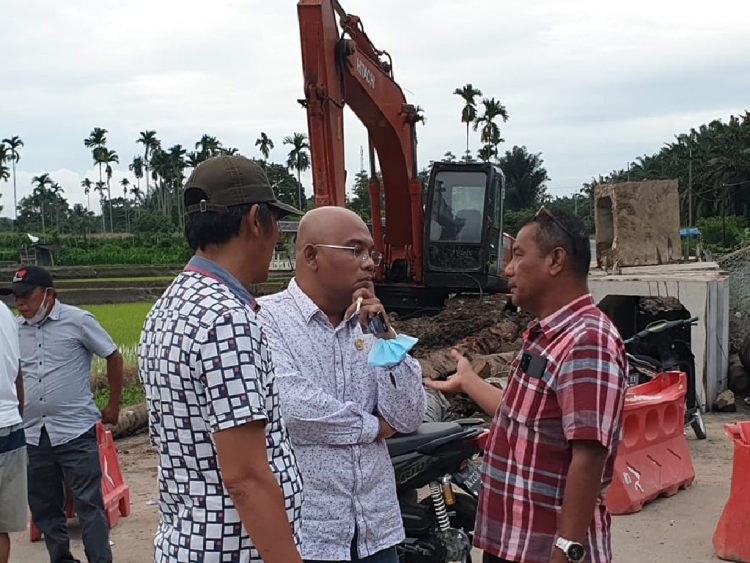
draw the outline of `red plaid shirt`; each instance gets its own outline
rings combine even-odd
[[[610,452],[602,479],[602,494],[611,480],[615,455],[620,436],[626,380],[626,355],[620,335],[605,315],[595,306],[591,297],[587,295],[577,299],[545,319],[531,323],[525,335],[523,349],[514,362],[509,384],[493,422],[483,467],[482,490],[475,533],[475,545],[493,555],[506,560],[527,563],[548,563],[557,533],[557,520],[561,509],[571,455],[570,440],[594,440],[604,445]],[[611,561],[610,518],[600,495],[588,534],[587,562],[598,563]]]

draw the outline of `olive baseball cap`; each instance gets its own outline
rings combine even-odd
[[[257,203],[265,203],[279,212],[279,216],[292,215],[304,215],[301,211],[277,199],[263,169],[256,163],[242,156],[234,155],[222,155],[205,160],[196,167],[186,182],[183,195],[187,215],[206,212],[222,212],[233,206]]]
[[[36,266],[25,266],[18,270],[14,275],[10,286],[2,288],[0,288],[0,295],[6,296],[12,294],[16,296],[22,296],[28,293],[36,287],[47,288],[53,288],[53,279],[49,272],[43,268]]]

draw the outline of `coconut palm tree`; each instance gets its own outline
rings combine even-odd
[[[10,159],[8,149],[4,144],[0,143],[0,181],[6,181],[10,179],[10,170],[5,163]]]
[[[477,117],[476,97],[482,96],[482,92],[478,89],[473,87],[472,83],[468,83],[462,87],[454,90],[454,95],[460,96],[464,102],[464,106],[461,113],[461,122],[466,124],[466,148],[465,155],[467,160],[470,155],[469,142],[469,126],[476,121]]]
[[[126,232],[130,231],[129,227],[128,206],[127,193],[128,195],[128,189],[130,185],[130,182],[128,178],[124,178],[119,182],[123,189],[123,204],[125,215],[125,224]]]
[[[192,151],[187,153],[186,158],[186,163],[188,168],[194,168],[198,166],[202,162],[206,159],[201,152],[196,151]]]
[[[60,184],[54,181],[48,188],[48,194],[50,202],[54,204],[55,212],[55,227],[58,232],[60,231],[59,218],[60,207],[62,206],[65,201],[61,194],[64,193],[64,190]]]
[[[95,165],[98,165],[99,171],[100,181],[103,181],[103,173],[102,168],[103,162],[97,157],[98,153],[101,153],[106,145],[106,138],[107,130],[102,128],[96,127],[92,131],[87,139],[84,139],[84,145],[88,148],[92,148],[92,155]]]
[[[491,144],[486,144],[480,148],[476,156],[481,160],[485,162],[489,162],[493,157],[497,155],[497,150],[495,146]]]
[[[111,197],[110,184],[113,171],[111,164],[114,163],[119,163],[119,158],[116,151],[108,149],[105,147],[100,147],[95,150],[95,157],[99,163],[100,166],[106,163],[106,175],[107,197],[109,205],[110,227],[111,232],[114,232],[113,218]]]
[[[32,185],[34,185],[34,189],[31,196],[40,209],[42,225],[42,232],[46,233],[45,212],[45,203],[49,198],[49,187],[53,185],[54,181],[50,177],[49,173],[43,173],[32,178]]]
[[[150,156],[160,147],[161,143],[156,136],[158,134],[153,129],[139,132],[139,137],[135,142],[144,146],[144,150],[143,163],[145,168],[146,184],[146,193],[149,194],[149,172],[151,165]]]
[[[485,97],[482,101],[483,109],[483,114],[474,121],[474,128],[475,132],[481,126],[480,140],[486,145],[492,145],[496,148],[499,143],[503,142],[498,125],[494,122],[497,118],[501,118],[503,122],[507,122],[509,116],[504,105],[494,98],[486,99]]]
[[[221,142],[215,137],[207,134],[203,134],[200,140],[194,144],[196,150],[200,149],[200,154],[204,160],[211,157],[215,156],[221,152]]]
[[[102,181],[98,181],[100,182],[96,182],[94,189],[99,195],[100,199],[100,205],[102,217],[102,233],[106,232],[105,211],[105,195],[107,192],[107,185]]]
[[[128,167],[130,171],[132,171],[136,179],[136,184],[139,188],[140,184],[140,180],[144,175],[144,162],[142,157],[136,156]]]
[[[84,193],[87,197],[87,211],[91,210],[90,209],[90,192],[94,183],[88,178],[83,179],[80,184],[84,189]]]
[[[293,136],[288,136],[284,138],[283,143],[292,147],[288,154],[287,167],[297,171],[298,187],[298,201],[299,209],[303,209],[303,190],[301,182],[301,172],[307,170],[310,166],[310,154],[307,152],[310,148],[307,137],[304,133],[294,133]]]
[[[136,185],[130,189],[131,194],[132,194],[135,202],[135,206],[136,220],[140,217],[140,208],[143,201],[143,193],[141,189]]]
[[[13,185],[14,203],[14,218],[17,219],[17,206],[18,208],[17,200],[16,177],[16,164],[20,159],[20,155],[18,151],[18,148],[25,145],[19,136],[13,136],[8,138],[4,138],[1,142],[9,148],[10,154],[9,158],[12,166]]]
[[[268,160],[271,151],[274,147],[273,141],[269,138],[265,132],[261,132],[259,138],[255,142],[255,146],[258,146],[261,153],[264,157],[265,160]]]

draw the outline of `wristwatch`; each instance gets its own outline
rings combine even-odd
[[[586,555],[586,548],[580,543],[560,537],[558,537],[555,542],[555,547],[559,549],[565,553],[567,560],[572,563],[579,563],[583,561]]]

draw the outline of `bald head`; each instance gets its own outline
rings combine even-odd
[[[345,245],[352,237],[370,237],[368,228],[362,219],[355,213],[342,207],[332,206],[325,206],[308,211],[302,218],[298,226],[296,248],[297,252],[303,251],[307,245],[324,243]]]

